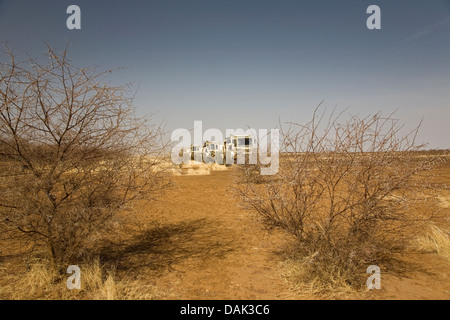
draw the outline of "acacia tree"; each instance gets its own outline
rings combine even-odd
[[[246,208],[257,213],[267,227],[283,229],[295,238],[298,245],[298,253],[306,263],[309,276],[332,279],[338,273],[347,277],[348,281],[361,284],[357,277],[371,264],[376,264],[402,244],[414,223],[431,217],[415,215],[410,208],[423,190],[425,182],[415,180],[416,175],[433,167],[438,158],[420,156],[417,152],[424,147],[415,140],[419,126],[408,133],[401,134],[403,128],[393,114],[384,117],[381,113],[364,117],[333,113],[327,118],[316,109],[311,121],[305,124],[291,123],[282,131],[283,144],[279,173],[260,185],[247,180],[240,184],[236,190]]]
[[[79,68],[72,65],[67,56],[67,49],[61,54],[49,47],[44,65],[37,59],[30,58],[19,62],[9,49],[6,53],[9,61],[0,64],[0,218],[3,234],[25,237],[36,245],[45,245],[52,266],[56,268],[81,256],[92,241],[108,230],[118,213],[126,208],[132,201],[143,198],[152,200],[167,183],[164,172],[158,165],[161,160],[164,148],[160,142],[161,126],[149,126],[148,119],[135,117],[129,85],[113,86],[107,79],[111,71],[99,72],[94,68]]]

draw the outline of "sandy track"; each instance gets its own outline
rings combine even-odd
[[[179,232],[170,237],[169,243],[179,249],[184,248],[185,252],[179,252],[183,258],[173,259],[168,267],[169,272],[164,272],[156,279],[156,286],[166,292],[170,292],[170,297],[178,299],[280,299],[288,290],[277,272],[277,258],[274,253],[277,245],[282,243],[279,237],[265,233],[251,216],[240,208],[228,190],[233,187],[232,173],[228,171],[223,172],[213,172],[206,176],[186,176],[174,177],[175,185],[152,210],[161,213],[157,216],[162,225],[180,226]]]

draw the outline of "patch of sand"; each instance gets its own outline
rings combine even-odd
[[[172,174],[176,176],[193,175],[210,175],[212,171],[225,171],[229,169],[227,167],[223,165],[219,165],[215,163],[208,164],[192,161],[188,164],[184,164],[180,166],[174,166],[172,169]]]

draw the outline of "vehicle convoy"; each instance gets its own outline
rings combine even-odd
[[[251,156],[256,156],[257,152],[257,143],[256,139],[249,135],[231,135],[222,142],[218,141],[206,141],[203,146],[197,145],[193,145],[183,148],[178,155],[190,154],[190,160],[198,162],[213,163],[215,162],[219,164],[229,165],[237,163],[238,161],[249,161],[245,159],[251,159]]]

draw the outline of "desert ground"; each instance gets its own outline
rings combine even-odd
[[[243,209],[232,193],[236,171],[235,167],[196,165],[173,171],[171,187],[156,203],[137,205],[132,212],[140,223],[126,234],[112,236],[110,245],[95,249],[105,270],[113,266],[115,286],[123,285],[123,291],[135,289],[132,294],[124,295],[123,298],[152,299],[263,299],[326,299],[298,291],[283,275],[283,252],[291,240],[280,231],[268,232],[262,228],[255,215]],[[381,269],[381,290],[372,290],[342,298],[373,299],[450,299],[450,263],[447,251],[443,253],[435,250],[418,250],[412,249],[399,258],[403,267],[398,269]],[[28,298],[41,299],[73,298],[78,299],[106,298],[100,295],[67,293],[65,288],[53,293],[47,289],[39,291],[39,285],[24,281],[30,271],[24,262],[28,257],[18,244],[13,242],[3,242],[0,247],[0,299]],[[450,218],[450,165],[448,162],[434,169],[436,197],[431,206],[437,210],[443,210]],[[418,237],[427,234],[423,229]],[[30,296],[30,285],[34,295]]]

